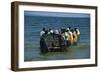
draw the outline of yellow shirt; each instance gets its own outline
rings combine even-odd
[[[71,41],[71,37],[69,33],[67,32],[65,32],[65,36],[67,36],[67,38],[70,42]]]
[[[74,42],[78,42],[78,36],[76,32],[74,30],[73,34],[74,38],[73,37]]]

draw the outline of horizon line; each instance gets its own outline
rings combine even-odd
[[[63,12],[53,12],[39,11],[24,11],[24,16],[41,16],[54,17],[71,17],[76,18],[74,17],[81,18],[89,18],[90,16],[90,14],[84,13],[71,13],[65,12],[67,13]]]

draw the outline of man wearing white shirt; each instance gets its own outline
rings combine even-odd
[[[78,28],[76,28],[77,34],[80,35],[80,32]]]
[[[45,34],[45,29],[44,27],[40,33],[40,37],[41,36]]]

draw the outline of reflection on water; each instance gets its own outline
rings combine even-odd
[[[32,47],[28,46],[27,48],[28,48],[25,52],[25,61],[38,61],[43,60],[41,61],[46,60],[58,60],[71,59],[85,59],[90,58],[90,48],[89,43],[81,44],[83,43],[79,44],[76,46],[71,46],[70,49],[69,47],[67,51],[63,52],[50,52],[46,54],[42,55],[44,54],[40,54],[40,50],[39,47],[33,49],[34,45],[30,46]]]

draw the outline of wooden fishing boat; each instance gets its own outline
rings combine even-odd
[[[42,36],[40,39],[40,47],[41,53],[53,52],[57,51],[61,52],[65,50],[65,42],[64,44],[65,41],[63,37],[59,34],[49,34]]]

